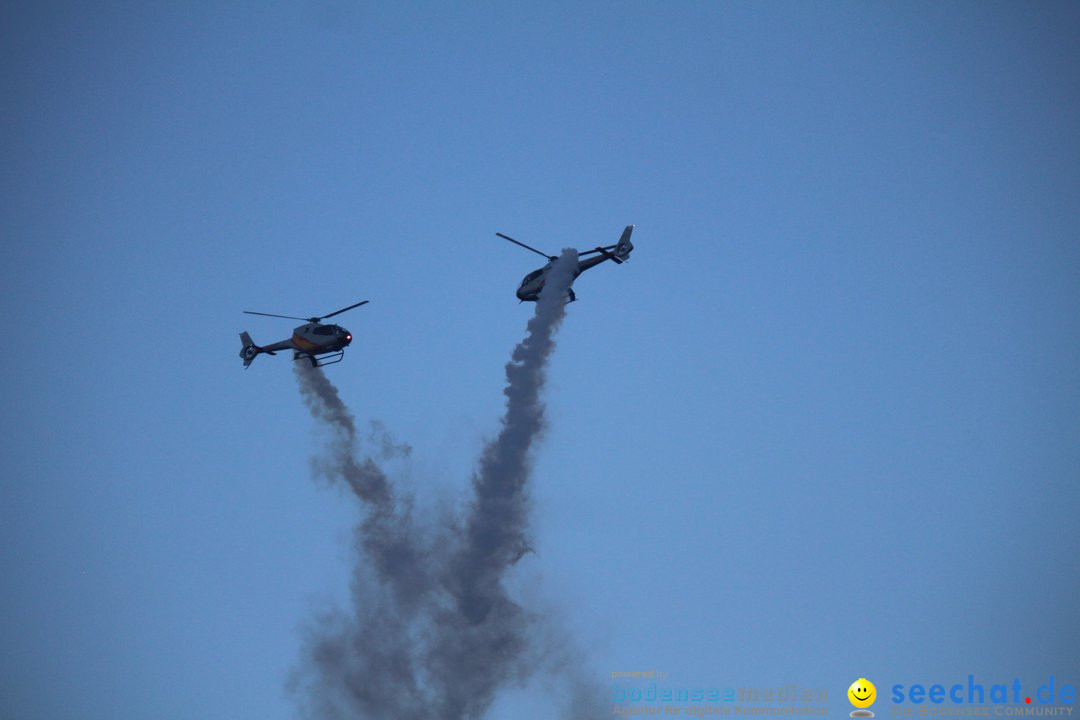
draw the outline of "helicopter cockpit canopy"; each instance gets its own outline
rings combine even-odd
[[[545,268],[542,268],[529,273],[526,275],[522,281],[521,286],[524,286],[541,276]]]
[[[315,335],[343,340],[347,343],[351,341],[352,337],[350,333],[343,327],[336,325],[325,325],[319,324],[309,328],[310,332]]]

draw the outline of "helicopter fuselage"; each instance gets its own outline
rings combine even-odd
[[[344,350],[352,341],[352,334],[343,327],[336,325],[325,325],[318,323],[309,323],[295,329],[293,335],[288,339],[264,346],[256,346],[246,332],[241,334],[242,348],[239,356],[244,360],[244,364],[247,368],[257,355],[261,353],[273,355],[282,350],[293,350],[294,358],[307,357],[313,366],[319,366],[337,363],[343,356]],[[317,356],[331,355],[320,361]]]
[[[328,325],[317,323],[310,323],[296,328],[290,341],[294,350],[301,354],[318,355],[342,350],[351,343],[352,336],[347,329],[337,325]]]
[[[524,277],[516,293],[519,300],[524,301],[537,301],[554,261],[550,261],[543,267],[530,273]],[[576,269],[573,274],[573,280],[584,271],[601,263],[611,258],[601,255],[596,257],[580,260]]]

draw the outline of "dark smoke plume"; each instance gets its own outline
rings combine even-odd
[[[497,437],[486,445],[472,479],[473,496],[463,517],[447,516],[435,523],[416,520],[411,497],[399,497],[384,471],[358,439],[355,420],[322,370],[295,363],[302,396],[315,419],[332,433],[327,452],[314,463],[317,474],[333,483],[343,482],[367,510],[355,531],[357,561],[351,585],[353,604],[347,611],[328,614],[317,621],[307,640],[306,657],[294,680],[307,696],[306,709],[311,717],[383,719],[417,717],[457,720],[481,717],[503,687],[524,683],[536,673],[567,676],[574,661],[568,654],[554,653],[542,636],[552,629],[541,616],[515,603],[503,585],[508,571],[529,551],[527,482],[530,470],[530,451],[545,427],[540,395],[555,334],[565,314],[565,297],[577,266],[577,251],[565,250],[551,268],[522,342],[515,348],[506,369],[506,408]],[[380,461],[408,453],[409,447],[395,444],[382,427],[373,424],[369,440]],[[587,686],[571,677],[567,681],[574,717],[592,716]]]

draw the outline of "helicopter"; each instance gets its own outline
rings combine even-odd
[[[579,261],[577,269],[573,273],[574,279],[586,270],[606,260],[611,260],[618,264],[627,261],[633,248],[630,238],[635,225],[627,225],[617,244],[593,249],[579,253],[579,258],[596,253],[598,256]],[[519,301],[537,301],[548,274],[557,256],[548,255],[497,231],[497,236],[545,257],[550,261],[545,266],[530,273],[525,276],[516,292]],[[572,288],[568,289],[569,302],[575,301],[576,297]]]
[[[343,327],[333,324],[323,325],[321,321],[370,302],[365,300],[320,317],[305,318],[249,311],[242,311],[246,314],[301,320],[305,320],[306,324],[295,328],[291,338],[265,346],[256,346],[246,331],[239,333],[243,345],[239,354],[246,369],[260,353],[275,355],[278,350],[293,349],[293,360],[306,356],[313,367],[321,367],[339,362],[343,359],[344,348],[352,342],[352,335]],[[319,358],[320,354],[328,357]]]

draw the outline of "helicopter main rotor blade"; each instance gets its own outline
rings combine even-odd
[[[366,300],[357,303],[323,316],[318,319],[320,320],[325,319],[331,317],[360,306],[366,304],[371,301]]]
[[[305,318],[294,316],[289,316],[250,311],[242,311],[243,313],[248,314],[281,318],[290,319],[300,320],[305,321],[310,321],[310,318]]]
[[[557,256],[551,256],[536,249],[497,231],[497,236],[509,241],[542,256],[550,260],[555,260]]]

